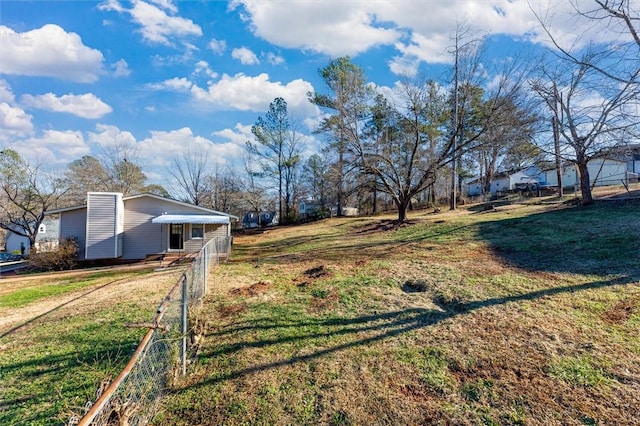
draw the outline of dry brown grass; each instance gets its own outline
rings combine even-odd
[[[489,213],[415,213],[410,224],[397,227],[387,218],[334,219],[299,227],[277,228],[261,235],[239,236],[234,241],[234,261],[217,270],[204,313],[208,319],[207,344],[190,375],[171,392],[156,420],[156,424],[393,425],[415,424],[638,425],[640,408],[640,270],[629,261],[613,268],[609,255],[595,251],[608,245],[603,241],[575,249],[584,261],[567,252],[561,263],[541,262],[536,251],[561,244],[567,236],[558,216],[570,221],[594,213],[571,210],[550,212],[546,206],[520,206]],[[640,231],[634,228],[616,229],[635,213],[631,210],[604,212],[594,220],[604,228],[602,221],[612,220],[611,239],[640,238]],[[583,272],[584,264],[604,273]],[[517,242],[532,251],[518,252]],[[419,291],[406,285],[419,283]]]

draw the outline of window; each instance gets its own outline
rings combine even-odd
[[[204,236],[204,224],[192,224],[191,227],[191,238],[194,239],[202,239]]]

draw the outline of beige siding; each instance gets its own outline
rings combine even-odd
[[[229,229],[227,225],[211,224],[205,225],[205,239],[191,239],[191,224],[187,224],[185,227],[185,239],[184,246],[186,252],[196,252],[200,250],[205,244],[213,238],[218,237],[226,237]]]
[[[86,235],[86,209],[79,209],[77,210],[73,210],[60,213],[60,238],[63,239],[73,237],[78,240],[79,259],[84,259],[85,255]]]
[[[167,249],[168,243],[168,225],[152,224],[151,220],[165,212],[169,214],[203,214],[201,210],[150,197],[140,197],[125,201],[125,218],[124,231],[123,258],[130,259],[141,259],[150,254],[159,253]],[[185,238],[184,251],[189,252],[197,251],[211,238],[209,234],[214,236],[221,235],[226,236],[229,231],[227,225],[207,225],[205,241],[201,239],[191,240],[191,227],[187,224],[185,228]]]

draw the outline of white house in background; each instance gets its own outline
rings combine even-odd
[[[588,164],[589,176],[592,187],[619,185],[626,179],[628,168],[628,160],[596,158],[591,160]],[[580,184],[579,173],[575,164],[565,164],[562,169],[562,183],[563,187],[572,187]],[[556,186],[558,185],[557,173],[555,169],[544,171],[545,180],[549,185]]]
[[[47,215],[58,214],[60,222],[59,239],[74,238],[79,242],[79,259],[143,259],[150,255],[172,252],[186,253],[197,252],[210,240],[216,237],[226,237],[231,235],[231,221],[238,220],[235,216],[152,194],[143,194],[125,197],[119,193],[89,192],[86,205],[48,211]]]
[[[489,191],[492,196],[499,192],[507,192],[516,189],[516,184],[527,184],[544,182],[544,173],[534,166],[515,172],[500,172],[495,175],[491,182]],[[469,196],[475,196],[483,194],[483,186],[479,179],[475,179],[465,184],[467,189],[466,191]]]
[[[51,250],[57,248],[59,237],[59,219],[56,217],[45,217],[39,228],[35,243],[38,252]],[[28,238],[17,234],[11,231],[7,231],[5,238],[5,250],[10,253],[13,252],[20,253],[23,245],[25,249],[24,255],[28,255],[31,248]]]

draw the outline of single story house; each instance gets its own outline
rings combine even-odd
[[[595,187],[615,185],[621,185],[623,181],[627,178],[628,162],[622,159],[610,159],[596,158],[588,162],[588,168],[591,186]],[[580,184],[579,174],[576,165],[568,163],[562,167],[562,183],[563,187],[572,187]],[[545,179],[548,184],[554,186],[558,185],[557,173],[555,169],[545,171]]]
[[[321,207],[320,202],[312,198],[308,198],[300,201],[298,207],[298,213],[301,219],[305,219],[319,216],[321,212]]]
[[[45,218],[39,227],[35,242],[37,252],[48,251],[56,248],[58,244],[59,226],[59,219],[56,217],[45,217]],[[29,239],[12,231],[8,230],[6,233],[4,242],[5,250],[10,253],[12,252],[21,253],[23,246],[24,248],[24,255],[28,255],[31,249]]]
[[[356,217],[359,215],[359,211],[357,207],[346,207],[342,206],[341,211],[342,216],[349,217]],[[338,212],[337,206],[333,206],[331,209],[331,215],[333,216],[337,216],[337,212]]]
[[[231,235],[231,221],[238,220],[236,216],[148,193],[125,197],[120,193],[88,192],[86,205],[72,207],[48,211],[46,215],[59,214],[59,239],[74,238],[79,244],[79,259],[144,259],[150,255],[165,253],[191,253],[199,251],[208,241],[216,237],[227,237]]]
[[[519,171],[511,172],[498,172],[491,181],[489,190],[490,194],[494,195],[499,192],[506,192],[515,190],[518,184],[528,184],[545,182],[544,177],[546,176],[538,168],[531,166]],[[472,196],[482,195],[483,191],[482,183],[478,177],[463,184],[466,188],[467,195]]]
[[[279,216],[278,212],[274,211],[268,211],[258,212],[252,211],[245,214],[242,220],[242,228],[247,229],[278,225],[279,221]]]

